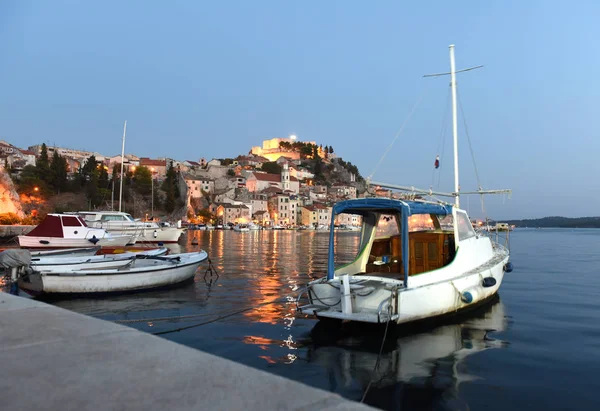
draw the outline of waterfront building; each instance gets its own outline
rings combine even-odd
[[[251,221],[251,217],[249,208],[242,204],[222,204],[217,207],[216,215],[220,223],[225,224],[229,224],[246,223]]]
[[[279,194],[271,197],[268,202],[271,218],[275,224],[286,226],[291,226],[296,225],[297,219],[297,200],[291,200],[289,196],[285,194]]]
[[[300,221],[302,225],[307,226],[315,227],[318,223],[318,213],[317,208],[313,205],[307,205],[300,208],[300,213],[301,219]]]

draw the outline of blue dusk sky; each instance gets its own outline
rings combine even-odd
[[[505,219],[561,215],[570,217],[600,215],[598,112],[600,53],[598,48],[600,1],[456,1],[412,2],[390,1],[121,1],[5,0],[0,2],[0,138],[21,147],[44,143],[112,155],[120,154],[123,122],[128,121],[126,152],[142,156],[191,160],[230,157],[245,153],[266,139],[296,134],[299,140],[333,146],[338,155],[358,166],[363,176],[391,183],[451,191],[453,186],[448,77],[424,79],[423,74],[449,71],[448,44],[456,44],[457,69],[480,65],[486,67],[458,75],[458,89],[481,183],[484,188],[513,188],[512,198],[486,196],[486,208],[490,218]],[[459,116],[461,188],[470,191],[478,186],[463,121]],[[463,197],[462,204],[475,217],[482,216],[478,197]],[[376,167],[416,103],[415,111],[380,165]],[[441,169],[434,171],[433,164],[437,154],[441,157]]]

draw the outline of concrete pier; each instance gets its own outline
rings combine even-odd
[[[148,411],[207,410],[366,410],[371,408],[336,395],[190,348],[123,326],[86,316],[26,298],[0,293],[0,377],[1,409],[6,410],[133,410]]]
[[[20,235],[24,235],[30,232],[36,226],[32,225],[0,225],[0,238],[11,238]]]

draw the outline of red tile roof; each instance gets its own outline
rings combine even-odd
[[[255,178],[260,181],[281,182],[281,175],[277,174],[261,173],[254,173]],[[292,176],[290,176],[290,181],[298,181],[298,179]]]
[[[156,160],[142,157],[139,161],[140,166],[161,166],[166,167],[166,160]]]

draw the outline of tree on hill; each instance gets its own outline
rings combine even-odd
[[[281,172],[282,167],[278,164],[275,162],[267,162],[262,165],[262,170],[268,173],[275,174],[280,174]]]
[[[51,184],[56,192],[59,194],[67,189],[68,184],[67,173],[67,163],[65,159],[59,155],[57,151],[54,151],[53,157],[50,166],[50,172]]]
[[[179,198],[180,194],[177,180],[178,178],[177,172],[173,166],[173,162],[171,160],[167,170],[166,177],[162,184],[162,190],[165,192],[166,196],[164,204],[165,211],[172,213],[179,205]]]
[[[221,163],[221,165],[228,166],[232,164],[233,164],[234,160],[233,158],[227,158],[223,159],[219,159],[219,160]]]
[[[45,192],[52,179],[50,171],[50,164],[47,147],[43,142],[40,155],[36,161],[36,169],[39,179],[44,182],[43,185]]]
[[[85,185],[85,181],[91,180],[92,176],[98,174],[98,163],[96,160],[95,155],[91,155],[86,161],[84,165],[79,169],[79,174],[82,178],[82,185]]]
[[[36,192],[35,187],[39,187],[37,191],[43,193],[44,191],[45,183],[39,176],[38,170],[36,166],[28,165],[23,168],[24,169],[20,172],[17,183],[17,187],[19,192],[31,195]]]
[[[315,143],[314,145],[310,145],[312,152],[311,154],[313,159],[318,160],[316,159],[320,159],[320,156],[318,151],[318,147]]]
[[[43,143],[42,146],[40,155],[36,161],[36,167],[38,170],[48,172],[50,168],[50,164],[48,154],[47,147],[45,143]]]
[[[312,156],[313,152],[312,146],[310,145],[303,145],[300,149],[300,154],[301,158],[308,158]]]
[[[285,141],[281,141],[279,144],[279,148],[283,150],[288,150],[286,151],[292,150],[293,146],[292,147],[292,143]]]
[[[135,190],[140,194],[146,196],[152,193],[152,173],[147,167],[143,166],[136,167],[133,177],[133,185]]]

